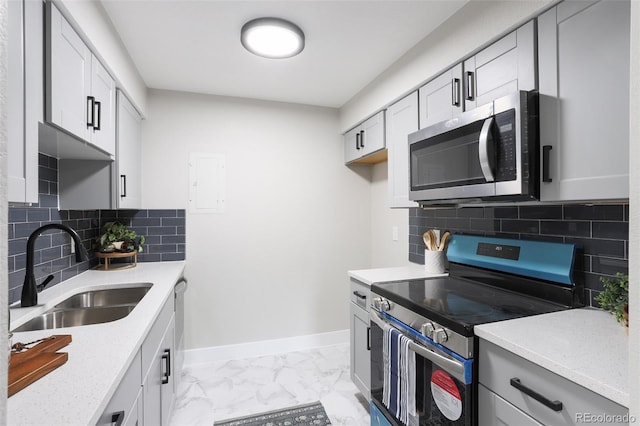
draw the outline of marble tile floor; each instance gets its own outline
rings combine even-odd
[[[179,386],[175,409],[170,424],[174,426],[211,425],[216,421],[279,409],[320,400],[334,426],[368,426],[370,422],[367,403],[349,378],[349,344],[344,344],[296,352],[186,366]]]

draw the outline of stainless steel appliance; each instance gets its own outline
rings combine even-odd
[[[477,424],[477,364],[478,342],[473,330],[475,325],[556,311],[582,305],[583,287],[575,283],[572,276],[575,248],[573,244],[566,244],[459,235],[453,235],[447,253],[450,264],[450,273],[448,277],[374,284],[372,288],[371,333],[371,396],[377,418],[382,414],[391,425],[429,425],[472,426]],[[400,352],[393,339],[398,335],[406,337],[408,353],[413,353],[415,366],[412,370],[405,368],[405,379],[401,378],[399,365],[393,359]],[[406,421],[401,421],[399,406],[413,399],[415,408]],[[414,390],[405,382],[413,382]]]
[[[410,199],[424,205],[496,200],[530,200],[539,198],[538,145],[538,115],[537,94],[533,92],[518,92],[474,109],[450,120],[438,123],[409,135]]]

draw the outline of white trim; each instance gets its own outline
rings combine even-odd
[[[310,335],[298,336],[287,338],[244,343],[238,344],[195,349],[185,350],[184,359],[185,366],[210,362],[234,359],[248,358],[304,350],[326,346],[330,346],[349,343],[349,329]]]

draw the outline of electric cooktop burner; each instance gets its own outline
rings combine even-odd
[[[372,285],[373,292],[424,317],[428,318],[464,335],[472,335],[474,325],[516,318],[566,309],[563,305],[479,283],[469,281],[452,277],[382,283]]]

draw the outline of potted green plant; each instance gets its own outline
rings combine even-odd
[[[121,222],[117,221],[112,221],[104,224],[101,230],[101,233],[97,240],[95,245],[98,251],[103,252],[111,252],[115,251],[128,252],[135,250],[142,253],[143,249],[142,245],[146,241],[144,236],[140,236]]]
[[[629,278],[627,274],[620,273],[616,273],[615,277],[610,278],[602,277],[600,279],[605,289],[598,295],[594,299],[599,303],[601,307],[615,316],[617,321],[628,328],[628,300]]]

